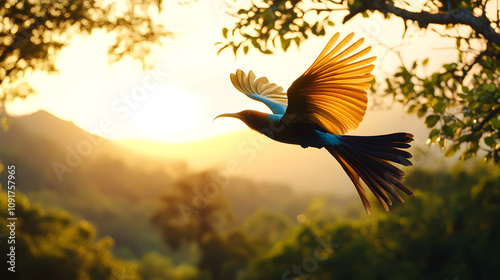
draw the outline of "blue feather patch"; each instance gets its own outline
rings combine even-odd
[[[341,140],[339,139],[343,136],[340,135],[336,135],[324,132],[318,131],[316,131],[316,132],[322,141],[328,146],[337,146],[342,144]]]
[[[287,107],[286,105],[275,102],[261,95],[257,94],[247,94],[247,96],[255,100],[263,102],[266,105],[271,109],[274,114],[278,114],[283,115],[285,112]]]

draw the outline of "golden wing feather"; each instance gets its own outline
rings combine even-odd
[[[372,63],[377,57],[372,57],[359,60],[371,50],[371,46],[358,51],[365,39],[360,39],[353,43],[349,44],[354,36],[353,32],[336,44],[340,36],[337,32],[330,40],[327,45],[310,67],[292,84],[287,93],[288,99],[288,107],[284,116],[289,122],[311,122],[315,123],[327,131],[334,134],[343,134],[350,130],[357,128],[362,120],[366,110],[367,99],[366,92],[373,77],[370,73],[374,67]]]

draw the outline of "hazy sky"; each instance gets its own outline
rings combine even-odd
[[[224,51],[217,57],[218,46],[213,45],[222,39],[221,30],[224,26],[231,27],[233,19],[224,13],[223,2],[202,0],[196,3],[180,6],[174,1],[164,1],[165,6],[161,15],[166,28],[175,32],[174,37],[165,39],[162,45],[157,47],[149,59],[151,70],[143,70],[140,62],[125,58],[109,66],[106,54],[112,36],[98,31],[87,37],[75,36],[71,44],[59,53],[56,66],[60,71],[56,74],[35,73],[30,77],[30,81],[39,94],[30,97],[25,101],[17,101],[6,106],[12,114],[23,114],[43,109],[63,119],[72,121],[84,129],[111,139],[140,138],[171,142],[193,141],[246,127],[236,120],[224,119],[211,122],[216,115],[227,112],[235,112],[245,109],[268,110],[265,106],[247,98],[234,89],[228,75],[239,68],[246,71],[253,70],[257,76],[265,76],[286,89],[292,82],[306,70],[335,32],[340,32],[343,37],[354,30],[357,38],[366,37],[365,46],[374,45],[372,54],[378,56],[375,72],[380,80],[397,66],[398,62],[379,42],[389,46],[400,46],[403,27],[399,20],[386,21],[380,16],[354,20],[343,26],[339,25],[342,17],[338,16],[336,26],[327,28],[327,35],[319,38],[312,37],[301,45],[300,50],[293,45],[286,54],[279,51],[274,55],[263,55],[252,49],[247,56],[239,55],[236,60],[231,51]],[[402,54],[410,65],[416,58],[432,57],[430,68],[452,59],[454,54],[445,47],[454,45],[454,41],[439,40],[438,36],[411,29],[415,36]],[[404,129],[418,123],[398,106],[394,106],[391,110],[374,112],[369,110],[359,130],[361,134],[390,132],[391,129]],[[245,0],[237,3],[245,7]]]

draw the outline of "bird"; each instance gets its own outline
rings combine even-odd
[[[248,127],[276,141],[289,144],[299,145],[304,148],[311,147],[327,150],[339,163],[355,186],[367,214],[371,215],[369,198],[360,180],[362,180],[387,212],[392,202],[387,192],[403,204],[404,201],[394,187],[413,197],[413,192],[403,184],[404,172],[394,164],[410,166],[411,153],[404,150],[409,148],[414,136],[410,133],[402,132],[372,136],[345,135],[348,131],[356,129],[363,119],[367,106],[367,92],[374,77],[371,73],[376,56],[364,58],[371,50],[371,46],[362,48],[364,37],[352,43],[355,33],[349,34],[341,39],[338,32],[331,37],[326,46],[309,68],[291,84],[287,91],[263,77],[257,78],[253,71],[246,73],[239,69],[230,75],[230,79],[235,88],[250,98],[264,103],[273,113],[267,113],[248,109],[237,113],[227,113],[216,116],[214,120],[221,117],[232,117],[244,122]]]

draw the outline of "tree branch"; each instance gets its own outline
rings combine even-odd
[[[369,10],[374,11],[378,11],[384,14],[391,13],[405,20],[409,20],[416,21],[421,28],[425,28],[430,24],[439,24],[443,25],[450,24],[463,24],[469,26],[479,34],[485,37],[484,38],[500,47],[500,35],[491,26],[491,21],[484,17],[478,17],[473,15],[471,11],[461,8],[451,11],[443,13],[430,13],[425,11],[417,12],[412,12],[395,6],[389,2],[381,1],[364,1],[362,5],[350,9],[350,13],[343,19],[343,24],[358,14]]]
[[[500,113],[500,106],[495,109],[489,112],[487,116],[476,126],[472,129],[471,134],[473,134],[478,131],[482,129],[489,120],[490,120],[498,114]]]

